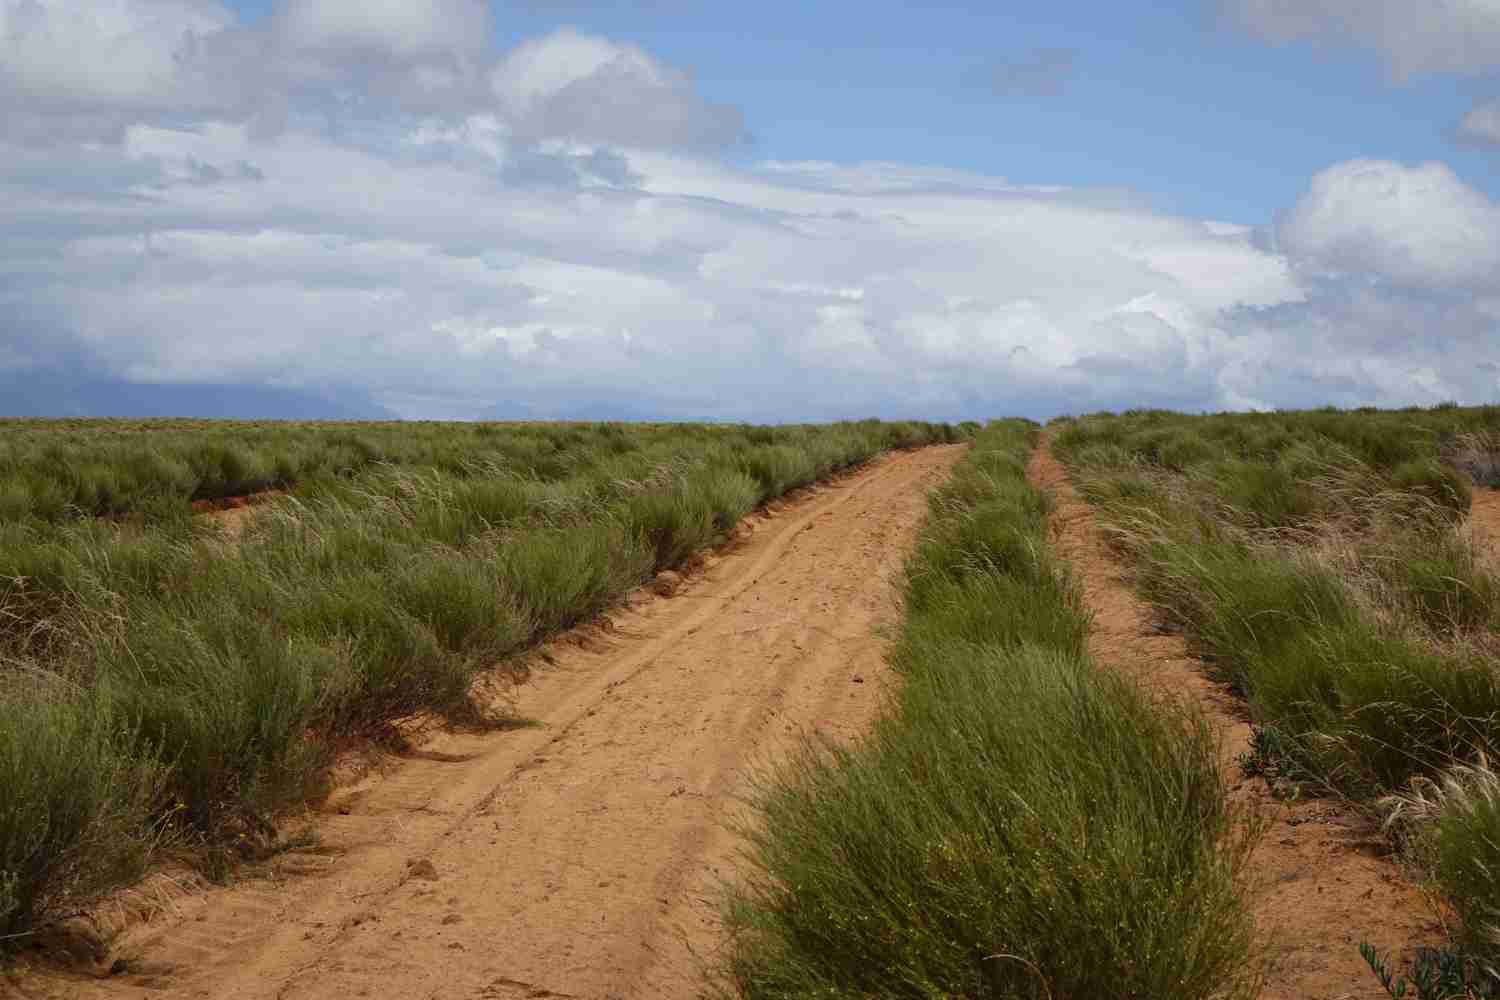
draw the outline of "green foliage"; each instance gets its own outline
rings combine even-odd
[[[1465,960],[1458,966],[1470,983],[1485,985],[1484,996],[1500,995],[1500,887],[1493,876],[1500,862],[1500,776],[1484,758],[1475,764],[1452,766],[1437,779],[1414,782],[1407,791],[1387,798],[1388,824],[1404,833],[1412,856],[1432,873],[1433,880],[1449,899],[1461,921],[1458,955]]]
[[[159,798],[161,771],[154,761],[140,754],[129,725],[104,693],[83,691],[37,672],[0,676],[0,824],[0,952],[41,919],[57,913],[69,901],[137,874],[150,846],[149,813]]]
[[[1494,442],[1500,438],[1500,407],[1461,408],[1442,406],[1430,409],[1347,411],[1331,410],[1189,416],[1158,411],[1085,417],[1060,424],[1053,443],[1059,455],[1076,468],[1147,466],[1191,476],[1221,501],[1243,512],[1255,525],[1286,526],[1340,511],[1362,499],[1358,491],[1326,488],[1330,482],[1360,471],[1372,486],[1409,494],[1460,514],[1469,506],[1469,472],[1482,481],[1496,465]]]
[[[1169,623],[1186,631],[1213,667],[1250,700],[1255,719],[1278,730],[1299,766],[1328,784],[1354,794],[1374,794],[1496,746],[1494,720],[1500,717],[1500,679],[1486,661],[1463,648],[1445,649],[1403,630],[1399,622],[1374,617],[1340,568],[1293,549],[1261,544],[1203,527],[1188,516],[1166,517],[1130,512],[1121,501],[1115,512],[1130,554],[1138,587]],[[1421,544],[1420,537],[1384,542],[1375,565],[1385,584],[1379,591],[1431,628],[1494,620],[1495,586],[1476,570],[1471,584],[1444,572],[1460,568],[1442,560],[1442,549]]]
[[[1057,431],[1058,449],[1111,525],[1141,590],[1249,700],[1258,735],[1246,769],[1396,806],[1403,837],[1463,919],[1463,951],[1425,953],[1405,982],[1371,952],[1365,956],[1393,996],[1479,996],[1474,971],[1499,959],[1500,897],[1492,874],[1500,868],[1500,795],[1487,763],[1500,749],[1500,680],[1490,652],[1500,614],[1500,585],[1470,539],[1453,528],[1472,500],[1469,475],[1491,467],[1500,409],[1445,406],[1424,410],[1182,416],[1167,414],[1096,415],[1071,422]],[[1191,436],[1214,442],[1221,452],[1175,468],[1162,460],[1162,442]]]
[[[478,674],[555,632],[597,614],[650,576],[726,533],[762,500],[868,459],[883,449],[950,440],[956,432],[944,425],[871,423],[763,428],[699,425],[301,425],[7,421],[0,443],[0,874],[0,928],[20,929],[137,870],[156,833],[166,828],[212,848],[265,825],[263,816],[317,793],[333,747],[350,734],[384,735],[393,720],[421,711],[470,721],[484,714],[471,695]],[[188,499],[240,493],[290,485],[294,492],[256,517],[234,542],[190,514]]]
[[[1500,989],[1494,977],[1477,968],[1472,960],[1459,953],[1446,949],[1419,948],[1410,970],[1411,979],[1392,970],[1387,960],[1367,941],[1358,946],[1361,955],[1387,994],[1395,1000],[1404,1000],[1409,996],[1414,1000],[1464,1000],[1495,997]]]
[[[1405,461],[1390,471],[1390,484],[1393,489],[1423,497],[1460,515],[1468,511],[1472,497],[1471,487],[1466,478],[1451,467],[1432,457]]]
[[[1390,603],[1406,612],[1408,617],[1434,637],[1481,632],[1500,624],[1500,582],[1489,572],[1470,541],[1450,531],[1427,531],[1406,529],[1377,540],[1368,547],[1370,569],[1388,586]]]
[[[907,573],[907,620],[892,659],[904,682],[897,700],[869,738],[854,748],[811,745],[756,789],[747,882],[732,895],[726,914],[733,938],[723,972],[740,996],[997,997],[1228,997],[1253,995],[1257,979],[1249,964],[1251,923],[1237,891],[1247,845],[1227,805],[1212,734],[1199,719],[1155,705],[1129,682],[1093,668],[1083,649],[1087,622],[1077,594],[1046,543],[1046,501],[1026,485],[1022,461],[1035,429],[1013,420],[989,426],[948,485],[934,493],[932,517]]]

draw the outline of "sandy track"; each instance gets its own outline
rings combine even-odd
[[[1500,490],[1476,486],[1473,491],[1472,502],[1467,525],[1475,534],[1480,543],[1485,546],[1493,556],[1500,556]]]
[[[784,749],[792,733],[814,730],[843,739],[862,732],[878,708],[884,671],[881,626],[895,613],[893,582],[925,511],[925,492],[948,474],[961,445],[894,455],[755,522],[755,531],[737,551],[713,560],[672,599],[639,595],[600,628],[549,646],[549,666],[516,693],[516,710],[539,726],[483,735],[443,735],[391,770],[338,792],[316,819],[324,850],[288,859],[301,872],[177,901],[175,915],[133,932],[114,952],[131,960],[127,971],[106,979],[48,983],[53,995],[236,998],[384,998],[691,997],[700,992],[702,965],[716,947],[716,891],[736,848],[726,827],[749,770]]]
[[[1149,606],[1129,588],[1088,504],[1078,496],[1045,438],[1029,464],[1032,483],[1051,492],[1057,501],[1053,522],[1059,550],[1075,570],[1093,617],[1089,650],[1099,664],[1127,672],[1164,697],[1186,698],[1197,704],[1221,735],[1225,773],[1234,784],[1236,800],[1268,817],[1269,824],[1252,860],[1256,877],[1254,899],[1257,922],[1268,939],[1273,965],[1263,1000],[1376,1000],[1385,996],[1356,950],[1361,941],[1369,941],[1385,952],[1405,953],[1414,945],[1438,943],[1440,927],[1432,916],[1433,907],[1385,854],[1385,844],[1368,821],[1331,799],[1291,803],[1275,800],[1262,778],[1244,778],[1234,758],[1250,746],[1251,729],[1242,702],[1210,676],[1180,635],[1160,633]]]

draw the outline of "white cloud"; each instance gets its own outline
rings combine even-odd
[[[1475,205],[1440,169],[1351,164],[1324,173],[1283,226],[1281,254],[1246,229],[1169,216],[1085,191],[1024,188],[990,177],[896,165],[781,164],[743,169],[668,153],[616,153],[639,185],[597,187],[581,178],[539,189],[502,180],[515,140],[480,118],[455,128],[413,127],[408,137],[432,155],[415,158],[293,130],[271,139],[233,124],[188,131],[136,126],[113,164],[89,167],[117,197],[81,200],[71,189],[43,189],[41,168],[0,167],[0,194],[28,200],[30,243],[0,255],[0,307],[46,316],[98,367],[133,378],[354,385],[410,415],[480,415],[502,402],[509,413],[719,416],[759,419],[910,413],[945,417],[1151,404],[1193,408],[1334,401],[1392,403],[1495,396],[1498,374],[1483,368],[1498,324],[1493,306],[1428,301],[1426,287],[1499,291],[1491,276],[1458,267],[1445,254],[1398,242],[1416,211],[1439,250],[1462,236]],[[9,354],[37,353],[34,337]]]
[[[191,63],[196,46],[206,37],[227,28],[234,20],[222,5],[212,0],[97,0],[83,10],[70,0],[0,0],[0,82],[15,95],[70,103],[148,107],[192,98],[183,88],[185,64]]]
[[[486,112],[523,144],[560,140],[594,145],[713,150],[741,141],[745,127],[737,109],[705,100],[686,73],[654,58],[640,48],[564,29],[498,54],[492,48],[492,21],[486,0],[283,0],[268,21],[254,28],[242,24],[217,0],[86,0],[86,17],[68,0],[0,0],[0,136],[42,145],[87,141],[115,142],[132,123],[253,122],[259,132],[276,132],[300,117],[344,130],[409,126],[400,115],[442,116],[447,127]],[[534,160],[512,168],[537,176],[577,172],[566,165]],[[571,168],[596,170],[610,165],[598,160]]]
[[[652,147],[719,148],[741,139],[744,125],[738,110],[702,99],[685,73],[663,64],[638,47],[565,29],[523,44],[503,57],[491,75],[492,90],[503,114],[519,135],[532,138],[552,137],[597,143]]]
[[[1457,131],[1457,138],[1461,141],[1472,145],[1500,147],[1500,98],[1477,103],[1460,121]]]
[[[1309,189],[1280,223],[1277,230],[1280,246],[1307,267],[1346,273],[1363,273],[1419,288],[1471,288],[1495,282],[1500,275],[1500,207],[1461,181],[1449,168],[1437,162],[1411,167],[1384,161],[1358,160],[1338,165],[1315,175]]]
[[[95,0],[83,5],[65,0],[0,0],[0,136],[42,145],[116,140],[129,123],[145,118],[201,116],[226,113],[245,102],[248,77],[242,69],[253,62],[229,10],[215,0]]]
[[[413,56],[443,52],[473,52],[486,46],[491,26],[488,4],[481,0],[286,0],[277,15],[277,29],[293,49],[371,50]]]
[[[1279,43],[1307,40],[1352,44],[1378,52],[1397,76],[1434,72],[1480,73],[1500,65],[1500,0],[1219,0],[1221,10],[1233,23],[1266,40]]]
[[[735,141],[743,129],[737,112],[710,103],[683,73],[635,46],[564,30],[499,55],[470,45],[482,10],[465,0],[414,5],[292,4],[251,30],[205,0],[100,0],[97,20],[64,17],[62,7],[4,0],[0,150],[0,371],[67,366],[129,379],[352,387],[412,415],[479,416],[502,404],[510,414],[723,416],[767,420],[900,413],[946,417],[1152,404],[1187,407],[1494,398],[1500,371],[1486,367],[1500,326],[1496,207],[1442,167],[1353,162],[1322,172],[1274,233],[1163,214],[1128,194],[1011,183],[1002,177],[899,163],[777,162],[738,167],[701,155]],[[57,60],[70,46],[99,60]]]

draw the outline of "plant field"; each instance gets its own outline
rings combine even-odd
[[[545,636],[594,615],[656,572],[722,537],[759,504],[892,449],[960,439],[968,428],[871,422],[814,427],[671,425],[229,425],[176,422],[90,422],[0,424],[0,858],[0,940],[19,941],[38,922],[136,874],[152,850],[169,842],[215,867],[264,833],[268,815],[318,794],[333,750],[350,736],[379,737],[395,719],[418,712],[483,723],[493,711],[474,689],[486,672]],[[270,488],[290,490],[231,543],[211,519],[192,516],[189,501]]]
[[[1491,876],[1500,838],[1499,784],[1490,766],[1500,745],[1500,567],[1493,552],[1463,524],[1475,490],[1491,489],[1500,448],[1500,408],[1441,408],[1398,412],[1316,412],[1190,417],[1158,412],[1090,416],[1057,424],[1055,446],[1084,493],[1105,518],[1139,588],[1169,627],[1182,630],[1206,659],[1248,702],[1256,727],[1255,747],[1244,766],[1290,789],[1345,798],[1381,815],[1391,839],[1442,891],[1461,919],[1454,952],[1426,959],[1419,973],[1451,990],[1494,991],[1500,892]]]
[[[733,991],[745,997],[1249,997],[1258,988],[1250,916],[1239,892],[1249,833],[1229,807],[1214,736],[1193,713],[1154,704],[1132,680],[1094,665],[1084,648],[1089,621],[1079,593],[1047,544],[1048,499],[1026,483],[1025,457],[1037,441],[1036,426],[1009,420],[986,428],[950,483],[933,494],[930,523],[906,572],[906,623],[892,658],[903,686],[870,737],[853,748],[812,745],[758,788],[746,879],[727,909],[732,940],[724,974]]]
[[[10,423],[4,442],[0,561],[0,945],[134,877],[166,850],[216,873],[271,844],[273,818],[322,795],[337,748],[393,737],[413,714],[445,721],[443,760],[413,779],[365,789],[379,808],[346,817],[349,836],[390,847],[349,857],[340,893],[302,886],[288,926],[256,932],[263,959],[237,970],[239,989],[273,966],[320,995],[351,994],[385,981],[416,989],[435,965],[474,994],[677,995],[702,988],[703,955],[719,993],[745,997],[1274,998],[1406,991],[1418,999],[1500,996],[1500,670],[1500,545],[1468,517],[1500,488],[1500,407],[1189,415],[1150,411],[958,426],[867,422],[827,426]],[[530,686],[540,728],[487,735],[502,709],[485,682],[546,638],[616,605],[628,590],[728,536],[756,506],[894,448],[967,442],[889,459],[739,531],[737,547],[678,599],[635,602],[615,647],[546,650],[567,668]],[[277,490],[232,533],[193,502]],[[498,936],[514,946],[504,979],[477,958]],[[401,890],[415,863],[451,887]],[[378,898],[384,930],[348,934],[366,910]],[[1413,881],[1436,890],[1442,926],[1429,913]],[[410,953],[383,966],[395,930]],[[359,962],[318,961],[359,944]],[[454,910],[433,927],[438,895]],[[208,926],[234,927],[229,905]]]
[[[0,420],[0,522],[37,518],[54,521],[81,515],[170,512],[181,509],[183,500],[210,500],[343,479],[375,466],[428,470],[464,478],[482,476],[490,469],[550,481],[570,478],[602,455],[660,447],[670,452],[685,434],[729,440],[746,429],[673,424],[587,425],[509,423],[309,423],[164,420]],[[918,443],[926,437],[925,427],[891,424],[885,433],[891,442]],[[800,432],[763,430],[751,438],[764,444],[794,440]]]

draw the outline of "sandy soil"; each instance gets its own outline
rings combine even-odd
[[[1359,942],[1369,941],[1384,951],[1403,953],[1417,945],[1438,943],[1441,929],[1432,906],[1385,853],[1384,842],[1362,817],[1334,801],[1316,800],[1293,804],[1275,800],[1263,779],[1245,778],[1233,758],[1248,749],[1251,731],[1243,703],[1209,676],[1203,663],[1191,655],[1182,636],[1160,632],[1150,609],[1124,582],[1120,563],[1108,548],[1090,507],[1078,496],[1045,440],[1030,462],[1031,481],[1052,492],[1057,502],[1053,528],[1060,551],[1074,567],[1094,615],[1089,647],[1098,664],[1128,672],[1163,696],[1194,701],[1222,734],[1225,773],[1234,784],[1236,800],[1268,817],[1268,827],[1253,856],[1255,908],[1259,925],[1268,938],[1273,965],[1263,998],[1270,1000],[1374,1000],[1385,996],[1358,953]]]
[[[1500,490],[1477,487],[1473,491],[1472,502],[1468,523],[1477,538],[1487,545],[1492,553],[1500,554]]]
[[[273,490],[260,493],[210,500],[194,501],[191,506],[194,512],[201,517],[210,519],[218,526],[227,542],[237,542],[253,517],[265,506],[287,495],[284,491]]]
[[[925,512],[925,492],[947,474],[963,447],[949,446],[890,456],[852,476],[757,518],[735,550],[713,559],[670,597],[641,593],[610,619],[548,646],[543,667],[515,693],[515,711],[538,725],[490,734],[440,734],[406,759],[336,793],[313,820],[322,846],[283,857],[276,876],[175,900],[168,915],[127,933],[100,969],[115,963],[114,976],[32,980],[27,993],[76,997],[389,998],[692,997],[701,992],[703,964],[715,953],[717,888],[729,873],[736,845],[724,822],[738,812],[747,774],[805,731],[850,739],[865,729],[880,704],[885,673],[881,627],[897,615],[892,585]]]

